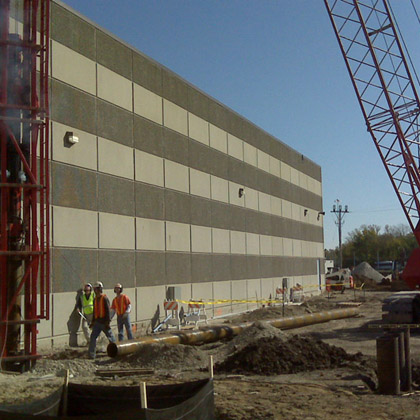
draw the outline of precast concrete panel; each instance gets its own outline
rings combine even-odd
[[[163,102],[162,98],[151,91],[135,83],[134,84],[134,112],[139,115],[158,124],[163,124]]]
[[[189,124],[189,137],[199,142],[209,146],[209,123],[203,119],[189,112],[188,120]]]

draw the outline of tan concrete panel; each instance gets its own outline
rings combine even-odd
[[[158,220],[140,218],[136,218],[136,237],[137,249],[142,250],[150,250],[165,251],[165,225],[164,221]]]
[[[190,225],[188,224],[166,221],[166,250],[171,251],[178,251],[189,252],[191,251],[190,230]]]
[[[322,186],[321,182],[317,181],[315,181],[315,187],[313,192],[318,195],[321,196],[322,196]]]
[[[53,160],[93,170],[97,170],[97,137],[91,134],[53,121],[52,124],[52,134],[51,138],[52,148],[52,155],[51,157]],[[79,143],[75,144],[70,147],[66,147],[64,139],[67,132],[71,132],[79,138]]]
[[[187,193],[189,193],[189,168],[181,164],[165,159],[164,163],[165,169],[165,187],[168,188]]]
[[[224,202],[229,204],[229,186],[228,181],[225,180],[221,178],[211,175],[211,199]]]
[[[283,238],[279,237],[272,237],[272,241],[273,253],[274,256],[282,256],[284,251],[283,250]]]
[[[132,217],[108,213],[99,213],[99,248],[118,249],[135,249],[135,227],[134,218]]]
[[[282,199],[282,215],[283,217],[291,219],[292,217],[292,203],[289,201]]]
[[[93,211],[83,210],[63,207],[53,206],[52,211],[53,246],[83,247],[84,248],[98,248],[98,213]]]
[[[305,216],[304,214],[304,211],[305,209],[309,211],[307,208],[303,208],[303,207],[297,204],[293,203],[291,203],[291,216],[293,220],[301,221],[305,220],[306,221],[308,216],[308,212],[307,211]]]
[[[270,156],[266,153],[258,149],[257,152],[257,156],[258,168],[264,171],[269,173],[270,171]]]
[[[227,153],[227,133],[223,130],[211,124],[210,125],[210,147],[211,147],[224,153]]]
[[[150,154],[137,150],[135,150],[135,180],[162,187],[164,186],[164,181],[163,158]]]
[[[150,91],[135,83],[134,84],[134,112],[139,115],[146,118],[159,124],[163,124],[163,102],[161,97]]]
[[[267,235],[259,235],[260,237],[260,251],[261,255],[269,256],[273,255],[272,238],[271,236]]]
[[[232,300],[247,300],[247,280],[235,280],[233,281],[232,282]],[[247,310],[248,308],[248,304],[246,303],[237,303],[233,305],[233,312],[242,312]]]
[[[261,281],[261,294],[262,294],[261,298],[264,299],[269,299],[270,294],[272,298],[275,297],[275,290],[274,279],[272,278],[262,278]]]
[[[212,232],[211,228],[202,226],[191,225],[192,252],[197,252],[212,253]]]
[[[291,167],[291,175],[290,182],[295,185],[299,185],[299,173],[295,168]]]
[[[226,281],[222,282],[213,282],[213,295],[215,300],[231,299],[231,281]],[[230,304],[221,304],[219,305],[215,305],[214,310],[214,316],[219,317],[226,314],[231,313],[232,309]]]
[[[261,280],[259,279],[247,279],[247,295],[249,300],[253,299],[258,300],[261,296]],[[258,308],[260,306],[256,303],[248,303],[248,310],[254,310]]]
[[[205,173],[192,168],[188,171],[190,172],[190,189],[191,194],[207,198],[211,197],[210,174]]]
[[[52,39],[51,64],[51,76],[91,94],[96,96],[96,66],[95,62],[59,43],[53,40]]]
[[[313,253],[314,249],[313,243],[306,241],[301,241],[301,256],[304,257],[311,257],[316,255],[310,255]]]
[[[228,153],[229,155],[238,159],[242,161],[244,160],[244,142],[238,138],[228,133]]]
[[[245,187],[242,185],[237,184],[233,182],[229,181],[229,203],[235,205],[243,207],[245,203],[245,194],[240,197],[239,196],[239,190],[242,189],[245,191]]]
[[[164,126],[165,126],[184,135],[188,135],[188,114],[186,110],[171,102],[165,99],[163,100],[164,112]]]
[[[52,332],[54,336],[65,334],[67,342],[68,344],[68,331],[67,324],[68,320],[74,309],[75,303],[76,291],[72,292],[64,293],[57,293],[53,295],[52,300],[52,311],[53,327]]]
[[[291,182],[291,167],[287,164],[283,162],[281,162],[281,178],[289,182]]]
[[[244,191],[245,192],[244,199],[245,207],[251,209],[258,211],[259,210],[258,199],[258,191],[255,190],[250,188],[245,188]]]
[[[188,115],[189,129],[189,137],[202,143],[209,146],[209,123],[201,118],[193,114],[189,113]]]
[[[220,253],[229,254],[230,252],[230,232],[227,230],[222,229],[212,228],[212,252],[215,253]]]
[[[269,156],[269,162],[270,174],[280,178],[281,174],[280,169],[280,162],[278,159],[271,156]]]
[[[150,321],[157,309],[157,306],[159,306],[161,319],[164,315],[163,305],[166,295],[166,289],[164,285],[160,286],[138,287],[137,290],[137,299],[136,303],[137,311],[137,321]]]
[[[299,172],[299,186],[307,190],[308,188],[308,176],[305,174],[301,172]]]
[[[98,97],[128,110],[132,112],[132,82],[116,73],[97,63],[97,75],[98,93]]]
[[[230,235],[231,251],[232,254],[246,254],[246,243],[245,232],[234,231],[230,231]]]
[[[244,161],[249,164],[253,166],[257,167],[257,149],[249,144],[245,142],[244,143]]]
[[[98,171],[126,178],[130,179],[134,179],[134,166],[133,149],[118,143],[99,137],[98,140]]]
[[[294,239],[292,240],[293,244],[293,256],[296,257],[301,257],[302,255],[302,242],[303,241]]]
[[[271,199],[270,195],[266,194],[262,192],[258,192],[259,210],[259,211],[271,214]]]
[[[246,254],[249,255],[259,255],[260,253],[260,242],[259,235],[254,233],[246,232]]]
[[[278,216],[282,216],[281,201],[281,199],[277,197],[271,196],[270,195],[271,205],[271,214]]]
[[[288,238],[283,238],[283,250],[284,256],[293,256],[293,243],[292,239]]]

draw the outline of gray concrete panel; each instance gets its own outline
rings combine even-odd
[[[135,260],[136,274],[136,287],[150,286],[161,285],[166,284],[165,255],[165,252],[136,252]]]
[[[228,130],[228,113],[226,108],[220,104],[216,102],[210,100],[208,110],[208,121],[214,125],[226,131]]]
[[[230,216],[230,226],[231,230],[243,231],[247,231],[246,224],[246,218],[247,210],[241,207],[234,206],[230,206],[229,210]]]
[[[92,284],[98,281],[98,254],[97,250],[82,249],[52,248],[52,292],[56,293],[76,291],[88,282]]]
[[[188,107],[188,85],[176,75],[168,70],[162,68],[162,96],[168,100],[172,102],[185,109],[189,108]]]
[[[252,279],[256,279],[261,277],[260,262],[260,257],[258,256],[251,256],[247,255],[246,258],[247,274],[247,278]]]
[[[134,115],[134,146],[136,149],[162,157],[164,155],[163,146],[163,127],[144,118]]]
[[[162,70],[160,66],[149,59],[133,51],[133,81],[138,84],[151,91],[162,97]]]
[[[82,92],[52,78],[51,83],[51,94],[54,99],[51,105],[51,119],[60,123],[86,131],[90,133],[96,134],[95,103],[95,98],[88,94]]]
[[[261,214],[256,211],[251,210],[247,210],[245,213],[245,220],[246,230],[247,232],[256,233],[260,234],[260,215]],[[281,235],[277,235],[275,236],[279,236]]]
[[[230,180],[236,183],[241,184],[243,185],[247,179],[245,172],[249,166],[243,162],[231,157],[228,157],[228,170],[229,180]]]
[[[188,86],[188,110],[192,113],[201,118],[208,121],[209,115],[209,105],[210,99],[202,93],[196,89],[191,86]]]
[[[97,186],[96,172],[86,170],[72,166],[62,164],[55,162],[51,162],[52,199],[52,204],[59,206],[76,208],[97,211],[97,205],[96,192]]]
[[[261,257],[260,258],[260,270],[261,278],[266,278],[275,277],[275,268],[273,263],[274,259],[273,257],[263,256]]]
[[[98,253],[98,277],[101,282],[103,282],[105,288],[112,288],[117,283],[121,283],[126,288],[136,286],[135,281],[135,251],[116,251],[100,250]],[[111,301],[114,296],[109,296]]]
[[[270,235],[272,231],[272,222],[273,216],[263,213],[259,213],[259,233],[265,235]]]
[[[212,227],[212,218],[211,211],[212,207],[211,205],[211,201],[207,199],[199,197],[191,196],[190,200],[191,210],[191,224],[195,225]]]
[[[147,184],[139,183],[135,183],[135,206],[136,216],[138,217],[162,220],[164,220],[165,216],[164,211],[165,207],[164,202],[164,189]]]
[[[231,279],[233,280],[237,280],[244,279],[248,278],[247,271],[247,257],[244,255],[231,255],[230,259],[231,271]]]
[[[191,279],[193,283],[208,282],[212,281],[212,258],[211,254],[191,254],[191,275],[192,275]]]
[[[97,99],[97,135],[130,147],[133,147],[133,114],[107,102]]]
[[[186,166],[190,165],[189,164],[189,155],[188,150],[189,146],[189,142],[188,138],[172,130],[164,128],[163,131],[163,141],[164,157],[169,160],[177,162]]]
[[[248,164],[244,163],[243,168],[242,178],[242,182],[239,182],[239,183],[256,190],[258,190],[259,186],[258,179],[258,175],[261,171],[259,170],[255,167]]]
[[[130,216],[134,216],[135,212],[134,193],[134,182],[124,179],[104,174],[98,173],[98,210],[102,212],[112,213]]]
[[[189,165],[190,167],[207,173],[211,173],[212,164],[211,159],[212,157],[210,148],[194,140],[190,139],[189,142]]]
[[[191,282],[191,254],[187,253],[172,253],[167,252],[165,257],[166,263],[166,274],[167,284],[174,284],[187,283]]]
[[[211,258],[212,258],[212,269],[213,281],[226,281],[231,279],[230,260],[230,255],[221,255],[213,254]]]
[[[106,34],[99,30],[98,29],[96,34],[97,48],[97,62],[111,70],[125,77],[130,80],[132,79],[132,50]]]
[[[211,218],[212,226],[217,228],[226,229],[230,229],[230,215],[229,206],[230,205],[215,201],[211,201]]]
[[[171,190],[166,189],[164,194],[165,198],[165,219],[171,221],[186,223],[190,223],[190,196],[187,194],[181,193]]]
[[[96,31],[94,27],[88,23],[62,7],[51,1],[51,38],[58,42],[91,59],[96,61],[96,42],[95,37]]]
[[[271,175],[261,170],[257,172],[257,190],[263,192],[267,194],[271,194],[271,183],[274,176]],[[274,195],[276,195],[279,193],[277,192],[278,193]]]

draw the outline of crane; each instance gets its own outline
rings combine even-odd
[[[26,370],[37,360],[37,325],[42,318],[49,319],[49,165],[49,130],[48,81],[50,0],[23,0],[19,2],[0,0],[0,210],[0,367],[10,370]]]
[[[419,170],[420,160],[420,101],[392,16],[387,0],[324,0],[336,36],[369,132],[371,136],[418,244],[420,245],[420,174]],[[416,248],[411,255],[401,277],[411,289],[420,288],[420,248]]]

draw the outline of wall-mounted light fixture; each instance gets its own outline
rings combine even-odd
[[[307,216],[308,210],[309,209],[304,209],[304,216]]]
[[[64,137],[64,144],[66,147],[70,147],[79,142],[79,138],[72,132],[67,131]]]
[[[238,193],[239,198],[243,197],[244,193],[244,188],[239,188]]]
[[[317,220],[319,221],[321,215],[325,215],[325,211],[321,211],[323,212],[318,212]]]

